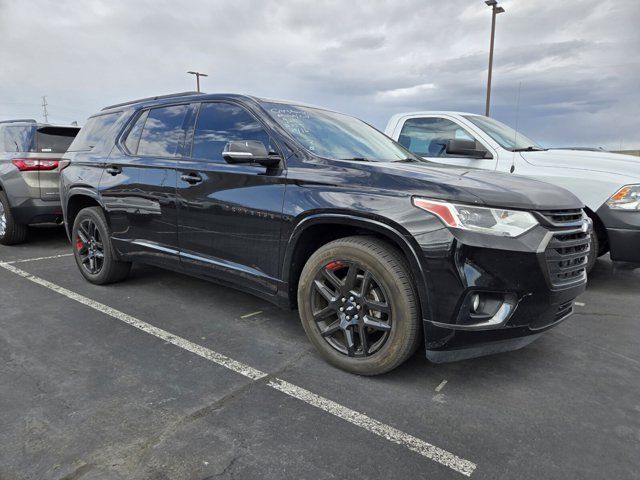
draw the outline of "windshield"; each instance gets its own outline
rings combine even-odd
[[[374,161],[404,161],[408,159],[415,161],[420,161],[410,152],[374,128],[355,118],[343,114],[315,108],[271,102],[261,102],[263,106],[276,122],[295,138],[304,148],[316,155],[327,158],[349,160]]]
[[[469,115],[464,117],[473,123],[485,132],[499,144],[504,148],[511,151],[532,149],[533,150],[543,150],[543,147],[512,128],[500,122],[485,116]]]

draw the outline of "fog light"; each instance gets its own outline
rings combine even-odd
[[[477,313],[480,306],[480,298],[479,294],[473,294],[472,299],[472,313]]]

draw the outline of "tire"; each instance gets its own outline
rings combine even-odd
[[[309,339],[326,361],[335,366],[352,373],[369,376],[383,374],[399,366],[415,352],[421,342],[421,325],[417,294],[407,264],[399,252],[389,244],[374,237],[357,236],[336,240],[325,245],[312,254],[302,271],[298,289],[298,304],[302,325]]]
[[[586,269],[587,275],[591,272],[594,267],[599,256],[600,244],[597,234],[594,229],[591,234],[591,247],[590,251],[588,255],[588,259]]]
[[[13,215],[11,211],[8,199],[4,191],[0,191],[0,244],[7,245],[14,245],[26,242],[28,230],[27,225],[17,224],[14,219]]]
[[[101,285],[118,282],[125,279],[131,270],[131,263],[117,260],[111,241],[111,233],[102,209],[98,207],[90,207],[82,210],[77,215],[73,225],[72,234],[72,243],[74,251],[74,257],[79,268],[85,279],[94,284]]]

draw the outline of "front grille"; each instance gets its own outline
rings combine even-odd
[[[590,234],[586,232],[574,230],[566,231],[558,231],[554,233],[545,251],[545,257],[550,278],[551,284],[556,287],[565,286],[583,281],[586,275],[586,268],[588,261],[588,256],[590,249]]]
[[[555,228],[578,227],[582,227],[583,211],[580,209],[566,209],[564,210],[554,210],[540,211],[536,212],[539,218],[542,217],[543,223]]]

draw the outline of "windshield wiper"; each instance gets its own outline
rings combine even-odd
[[[363,157],[353,157],[351,158],[343,158],[340,160],[345,160],[358,161],[367,162],[372,161],[368,159]]]
[[[511,149],[512,152],[516,152],[533,151],[546,151],[547,149],[539,147],[533,146],[529,146],[524,148]]]

